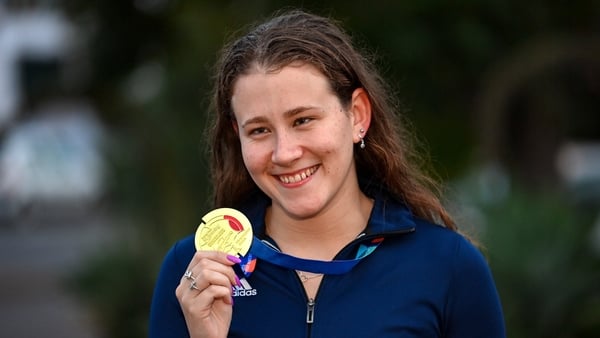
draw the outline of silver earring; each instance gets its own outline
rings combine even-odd
[[[360,147],[361,149],[365,149],[366,146],[365,143],[364,139],[362,135],[365,131],[361,127],[360,132],[360,136],[359,134],[360,142]]]

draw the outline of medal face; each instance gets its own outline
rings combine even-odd
[[[224,252],[239,257],[245,256],[251,245],[253,236],[251,224],[247,217],[239,211],[231,208],[220,208],[211,211],[204,216],[200,225],[199,225],[195,235],[195,244],[196,250],[211,250]]]

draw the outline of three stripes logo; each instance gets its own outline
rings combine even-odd
[[[240,281],[241,286],[237,286],[237,285],[233,287],[233,296],[236,297],[241,297],[254,296],[257,294],[257,290],[251,287],[251,286],[246,279],[247,278],[241,278]]]

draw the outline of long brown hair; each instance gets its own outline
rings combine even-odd
[[[213,184],[213,202],[215,207],[235,206],[253,191],[258,189],[245,168],[242,157],[240,143],[232,124],[234,117],[231,105],[232,91],[236,80],[256,64],[262,68],[275,71],[293,63],[301,62],[313,65],[327,77],[333,91],[342,104],[349,104],[353,91],[357,88],[364,88],[368,94],[372,107],[372,119],[366,139],[367,149],[355,149],[355,159],[358,176],[374,177],[378,182],[408,206],[415,215],[455,230],[455,223],[440,202],[436,183],[421,171],[412,140],[398,115],[399,107],[385,82],[376,70],[374,64],[354,46],[349,36],[335,20],[302,11],[295,10],[277,14],[267,21],[254,27],[247,33],[225,46],[217,63],[213,96],[214,122],[210,129],[210,140],[211,172]]]

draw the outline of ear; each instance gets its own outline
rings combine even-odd
[[[353,91],[351,102],[351,111],[353,119],[353,129],[354,127],[353,138],[354,142],[356,143],[360,142],[361,137],[360,139],[359,135],[363,137],[367,132],[369,128],[371,120],[371,104],[370,99],[367,92],[362,88],[358,88]],[[363,130],[361,133],[361,129]]]

